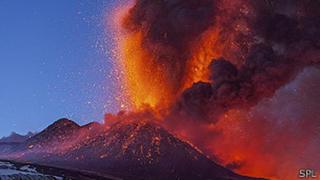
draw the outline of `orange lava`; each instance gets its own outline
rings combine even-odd
[[[120,46],[122,50],[122,57],[121,62],[123,70],[125,73],[125,82],[130,99],[133,104],[135,109],[138,109],[144,106],[150,106],[154,108],[158,106],[162,107],[167,105],[172,96],[170,87],[167,83],[166,79],[169,78],[165,72],[164,67],[160,66],[152,61],[153,56],[143,49],[142,44],[142,35],[139,31],[131,34],[123,35],[124,37],[120,43]]]
[[[171,76],[165,73],[165,67],[154,63],[154,57],[144,50],[142,40],[142,32],[128,32],[122,27],[123,20],[127,14],[132,5],[131,3],[122,5],[116,9],[114,13],[112,27],[115,33],[117,45],[115,49],[115,57],[117,60],[116,65],[119,70],[120,68],[120,73],[117,74],[121,84],[119,101],[125,109],[136,110],[140,110],[149,107],[155,109],[158,107],[167,107],[172,97],[172,91],[167,80]]]
[[[122,82],[125,87],[123,94],[127,95],[133,109],[137,110],[142,109],[147,106],[156,109],[165,109],[174,103],[179,95],[187,88],[191,87],[193,83],[201,81],[208,82],[209,73],[208,68],[213,59],[221,57],[222,53],[223,45],[218,46],[219,28],[211,28],[204,33],[198,41],[190,43],[190,48],[191,55],[186,61],[183,77],[182,76],[178,85],[173,85],[173,78],[174,74],[168,70],[168,67],[164,64],[159,64],[155,55],[146,50],[143,43],[143,32],[127,32],[123,30],[121,23],[116,25],[119,33],[116,35],[119,37],[118,42],[118,52],[120,53],[117,57],[119,66],[123,73]],[[118,19],[125,17],[123,14]]]
[[[220,27],[219,20],[215,26],[210,28],[201,35],[197,41],[191,42],[189,47],[191,54],[190,59],[186,59],[185,73],[179,88],[173,87],[171,83],[171,75],[164,64],[160,64],[156,63],[156,57],[144,48],[143,32],[127,32],[122,29],[122,20],[131,6],[121,7],[121,12],[118,12],[116,19],[117,24],[114,25],[117,30],[118,53],[117,58],[117,63],[121,70],[121,82],[124,86],[122,94],[127,97],[124,101],[129,101],[132,110],[137,111],[141,110],[148,106],[154,109],[165,109],[174,103],[181,92],[196,82],[201,81],[209,81],[209,74],[208,67],[212,60],[222,56],[237,61],[238,56],[243,56],[238,52],[242,50],[233,41],[232,33],[227,37],[220,37],[220,33],[224,29]],[[239,163],[240,167],[236,169],[238,173],[251,176],[270,178],[276,180],[280,177],[284,178],[292,180],[296,177],[296,171],[287,171],[279,172],[277,168],[285,166],[290,167],[290,170],[295,169],[292,164],[287,164],[279,165],[279,161],[276,157],[283,154],[273,154],[265,150],[264,145],[270,143],[263,141],[268,129],[264,132],[263,124],[259,124],[256,131],[250,130],[251,135],[246,133],[247,128],[255,128],[254,125],[240,119],[245,115],[235,113],[222,120],[214,127],[209,126],[208,129],[218,130],[224,133],[222,136],[209,142],[208,147],[221,161],[225,165],[232,163]],[[247,33],[249,30],[243,22],[239,21],[232,24],[234,32],[240,31]],[[276,148],[281,149],[281,144],[275,144]],[[246,6],[241,5],[245,11],[248,11]],[[288,139],[284,138],[281,142],[285,142]],[[230,7],[234,4],[230,3]]]
[[[190,87],[193,83],[201,81],[205,82],[209,81],[208,76],[209,78],[209,70],[208,68],[213,59],[216,59],[221,57],[222,56],[222,52],[223,44],[218,43],[219,39],[219,35],[220,29],[216,27],[213,27],[201,35],[200,40],[191,44],[190,50],[192,53],[191,59],[188,60],[187,69],[187,71],[185,75],[185,79],[183,84],[182,89],[183,90]]]

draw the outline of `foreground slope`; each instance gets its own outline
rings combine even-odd
[[[84,172],[75,171],[64,169],[38,165],[34,164],[24,163],[20,163],[9,161],[0,161],[0,179],[3,180],[61,180],[63,179],[74,180],[117,180],[119,179],[112,177],[104,177]]]
[[[180,140],[155,123],[147,121],[131,121],[129,120],[120,122],[114,125],[109,129],[98,135],[82,142],[68,151],[63,157],[69,162],[76,161],[80,162],[76,165],[81,168],[101,172],[108,172],[125,177],[139,177],[143,179],[202,179],[229,180],[252,179],[240,176],[223,167],[216,164],[200,152],[187,143]]]
[[[19,161],[28,161],[60,167],[69,168],[88,171],[103,175],[110,175],[126,179],[150,179],[155,180],[169,179],[198,180],[208,179],[216,180],[249,180],[256,179],[238,175],[208,159],[205,155],[191,145],[177,138],[155,122],[143,120],[122,120],[109,127],[93,123],[84,126],[80,126],[70,120],[62,119],[51,125],[43,131],[27,140],[23,143],[18,145],[12,156],[6,156]]]

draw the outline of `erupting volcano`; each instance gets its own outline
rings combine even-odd
[[[117,19],[121,22],[116,28],[120,29],[119,48],[119,64],[123,72],[124,93],[131,101],[133,111],[142,112],[146,109],[153,111],[159,122],[181,137],[193,143],[213,159],[242,174],[277,179],[296,179],[300,168],[313,167],[318,170],[320,167],[315,156],[319,141],[318,130],[319,118],[316,101],[298,96],[305,93],[311,88],[312,92],[305,96],[317,98],[319,81],[319,65],[320,56],[318,35],[320,31],[319,12],[320,3],[316,1],[279,1],[267,0],[263,1],[243,0],[179,0],[165,1],[137,0]],[[291,102],[293,106],[288,106],[284,102]]]
[[[0,158],[12,160],[34,162],[89,171],[106,179],[180,179],[249,180],[258,177],[274,180],[298,180],[299,170],[309,168],[320,173],[319,151],[320,145],[320,116],[319,112],[320,82],[320,1],[308,0],[174,0],[135,0],[129,3],[125,2],[115,9],[112,26],[117,46],[114,50],[116,66],[120,72],[118,76],[122,98],[118,98],[125,110],[115,114],[105,114],[104,124],[93,123],[81,126],[67,119],[61,119],[41,132],[18,142],[0,142]]]

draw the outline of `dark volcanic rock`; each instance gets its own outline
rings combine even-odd
[[[61,148],[65,143],[70,142],[72,141],[73,137],[78,135],[78,131],[80,130],[81,126],[80,126],[74,122],[68,119],[61,119],[49,126],[44,130],[31,138],[28,139],[23,145],[25,148],[30,149],[38,149],[42,151],[46,150],[49,151],[55,151]]]
[[[97,123],[90,123],[84,126],[80,126],[70,120],[62,119],[53,124],[35,136],[27,140],[25,143],[18,145],[14,153],[7,153],[9,158],[20,161],[27,161],[59,167],[85,170],[104,175],[110,175],[126,179],[136,179],[169,180],[173,179],[194,180],[212,179],[213,180],[251,180],[256,179],[238,175],[227,169],[215,163],[190,144],[179,139],[170,133],[161,126],[154,122],[143,120],[122,120],[110,127],[105,127]],[[0,158],[2,153],[0,152]]]
[[[20,143],[13,143],[1,142],[0,145],[0,158],[1,156],[1,155],[5,155],[9,154],[15,150],[16,148]]]
[[[31,161],[36,160],[38,161],[46,157],[51,157],[55,154],[60,153],[64,150],[73,145],[75,139],[80,136],[81,126],[70,120],[66,119],[60,119],[39,133],[29,138],[23,142],[19,143],[0,143],[0,158],[5,159],[17,159],[15,158],[23,159],[27,159]],[[3,150],[4,149],[7,151],[3,152]]]
[[[29,139],[27,143],[30,144],[35,143],[44,144],[52,142],[60,142],[65,140],[64,138],[69,136],[76,132],[80,127],[79,125],[72,121],[67,119],[60,119],[35,136],[33,138]]]
[[[123,121],[116,124],[104,132],[83,142],[75,148],[69,150],[64,156],[68,162],[79,161],[77,164],[78,168],[101,172],[110,172],[115,175],[126,178],[145,179],[193,179],[191,180],[202,179],[228,180],[252,179],[240,176],[223,167],[216,164],[189,144],[180,140],[169,133],[160,126],[154,123],[146,121]]]

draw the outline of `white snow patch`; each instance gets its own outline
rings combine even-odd
[[[24,175],[43,175],[39,173],[34,173],[21,171],[13,169],[0,169],[0,175],[8,176],[11,175],[23,174]]]
[[[0,160],[0,177],[3,176],[21,175],[25,175],[42,176],[51,176],[37,172],[37,170],[33,167],[29,165],[22,166],[21,168],[17,169],[14,164],[13,164],[9,162],[1,162]],[[63,180],[63,178],[62,177],[54,176],[53,177],[58,180]]]
[[[0,167],[13,167],[15,166],[11,163],[7,162],[1,162],[0,160]]]
[[[26,166],[23,166],[19,169],[26,172],[37,173],[38,173],[36,169],[35,168],[28,165],[24,165]]]

